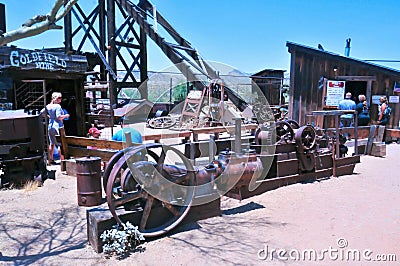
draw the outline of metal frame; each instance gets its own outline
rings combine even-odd
[[[202,90],[207,87],[206,80],[200,80],[195,76],[199,74],[205,75],[205,79],[215,79],[219,78],[218,74],[207,62],[203,60],[195,48],[177,32],[149,1],[141,0],[136,4],[127,0],[99,0],[98,5],[90,12],[84,12],[77,3],[71,11],[80,25],[72,32],[72,19],[71,12],[65,19],[65,47],[67,53],[73,51],[73,39],[78,37],[78,32],[83,31],[84,35],[79,44],[77,52],[82,52],[83,45],[88,38],[96,49],[99,59],[95,64],[101,67],[100,75],[102,81],[107,80],[107,69],[109,76],[114,77],[110,70],[117,74],[117,66],[124,66],[125,76],[120,80],[108,78],[111,104],[116,103],[117,95],[122,87],[138,88],[143,98],[148,98],[147,88],[144,83],[147,78],[147,62],[146,37],[150,37],[160,48],[164,53],[196,88]],[[228,96],[235,105],[242,111],[247,107],[247,103],[233,91],[225,87]],[[169,37],[174,43],[168,42],[156,29],[159,24]],[[140,72],[140,81],[136,80],[131,71],[137,66]],[[123,18],[124,22],[116,27],[117,15]],[[125,57],[120,52],[126,48],[129,58]],[[150,24],[147,18],[152,18],[155,25]],[[94,26],[98,18],[98,29]],[[130,43],[130,41],[136,40],[136,44]],[[107,29],[103,28],[106,21]],[[107,51],[109,57],[104,56]],[[108,57],[108,62],[103,59]],[[106,30],[108,39],[106,40]],[[138,28],[134,28],[137,24]]]
[[[335,131],[338,138],[339,128],[339,124],[340,116],[343,114],[353,114],[354,124],[354,154],[358,156],[358,115],[357,111],[353,110],[333,110],[327,111],[329,110],[325,111],[313,111],[312,114],[314,116],[334,116],[335,118]],[[339,142],[338,139],[335,143],[336,147],[335,148],[336,158],[339,158]]]
[[[97,66],[99,67],[99,81],[107,82],[109,88],[108,95],[103,95],[104,98],[110,98],[110,103],[114,105],[117,101],[117,96],[122,87],[139,88],[147,78],[147,58],[146,35],[140,27],[136,24],[132,17],[128,15],[121,5],[116,0],[98,0],[98,4],[90,10],[84,10],[79,3],[75,4],[68,15],[65,18],[64,23],[65,49],[66,53],[84,53],[83,49],[88,42],[96,50],[96,55],[89,64],[92,70]],[[132,73],[133,69],[138,69],[140,73],[139,81]],[[142,98],[147,98],[147,89],[141,89],[140,91]],[[116,17],[124,19],[123,23],[117,25]],[[122,70],[125,74],[119,77],[117,76]],[[123,69],[117,69],[117,67],[123,67]]]

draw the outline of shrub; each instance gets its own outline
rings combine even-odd
[[[128,252],[136,249],[140,242],[145,240],[143,236],[139,231],[137,226],[133,226],[128,220],[128,222],[120,224],[115,225],[109,230],[104,231],[100,236],[100,237],[103,242],[103,250],[105,254],[110,256],[115,255],[120,257],[124,254]]]

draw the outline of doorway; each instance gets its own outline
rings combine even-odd
[[[359,102],[358,97],[361,93],[362,94],[367,96],[367,81],[347,81],[346,84],[345,93],[350,92],[352,95],[352,100],[353,100],[357,103]]]

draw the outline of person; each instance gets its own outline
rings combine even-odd
[[[386,111],[388,106],[388,101],[386,96],[381,96],[379,100],[380,102],[380,104],[378,106],[378,122],[377,120],[378,125],[385,125],[387,124],[389,120],[389,116],[388,116]]]
[[[386,125],[389,121],[389,117],[390,118],[387,112],[388,106],[388,100],[386,96],[381,96],[379,100],[378,111],[378,119],[377,124],[380,125],[387,127],[386,126]],[[382,141],[382,142],[386,142],[386,131],[385,129],[383,134]]]
[[[339,102],[339,104],[338,108],[341,110],[354,110],[356,109],[356,105],[354,101],[351,99],[352,95],[350,92],[347,92],[344,99]],[[342,114],[340,117],[340,127],[348,127],[353,126],[353,116],[355,116],[351,113],[347,114]]]
[[[61,103],[62,95],[60,92],[53,92],[52,95],[51,101],[46,107],[42,109],[41,113],[49,118],[48,125],[48,136],[49,140],[48,153],[48,164],[56,164],[54,160],[54,150],[56,146],[59,154],[61,159],[62,161],[64,158],[62,154],[60,149],[61,145],[57,142],[56,135],[59,135],[59,129],[64,127],[63,120],[70,117],[70,114],[65,114],[60,104]]]
[[[99,139],[101,134],[101,132],[98,128],[94,127],[92,127],[88,130],[88,134],[87,134],[89,138]],[[97,147],[93,146],[87,146],[87,149],[96,150],[97,150]]]
[[[117,141],[121,141],[126,142],[125,132],[130,132],[131,136],[132,143],[141,143],[143,142],[141,133],[137,130],[133,128],[130,127],[122,122],[121,123],[121,129],[116,132],[112,137],[112,140]]]
[[[357,105],[356,104],[356,109],[358,116],[358,126],[367,126],[370,120],[369,107],[369,106],[366,100],[366,96],[361,94],[358,97],[359,101]]]

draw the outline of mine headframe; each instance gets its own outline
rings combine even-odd
[[[112,0],[98,0],[97,6],[87,5],[86,1],[81,3],[76,3],[64,20],[65,36],[65,42],[64,42],[66,53],[86,54],[89,66],[89,73],[93,75],[92,80],[98,81],[106,85],[109,93],[110,103],[114,105],[117,101],[117,96],[122,88],[136,88],[141,90],[142,98],[147,98],[147,90],[140,87],[148,77],[147,66],[147,61],[146,34],[116,1]],[[103,90],[102,98],[107,98],[107,92]],[[86,51],[92,51],[96,51],[92,53]]]
[[[193,85],[195,89],[202,91],[207,89],[210,80],[220,79],[218,74],[209,63],[203,60],[196,49],[174,29],[171,25],[156,9],[148,0],[140,0],[137,5],[127,0],[99,0],[98,5],[90,12],[85,12],[77,3],[71,10],[71,14],[65,18],[65,46],[67,51],[73,51],[72,39],[78,37],[78,32],[83,31],[76,52],[82,52],[85,42],[90,41],[97,53],[90,58],[89,63],[93,68],[96,64],[100,66],[100,75],[99,80],[108,81],[111,103],[115,103],[120,89],[124,87],[138,88],[143,98],[147,98],[147,90],[145,83],[148,76],[147,63],[147,51],[146,44],[148,35],[154,42],[180,71]],[[246,102],[232,90],[225,86],[224,90],[227,96],[239,110],[243,111],[247,106]],[[76,29],[72,31],[72,15],[76,18],[78,25]],[[116,27],[117,15],[124,21]],[[158,25],[162,26],[164,36],[161,36],[161,31],[157,30]],[[124,67],[121,76],[117,67]],[[140,71],[139,76],[133,74],[134,70]],[[96,30],[95,23],[98,17],[98,29]],[[200,74],[203,78],[199,79]]]

